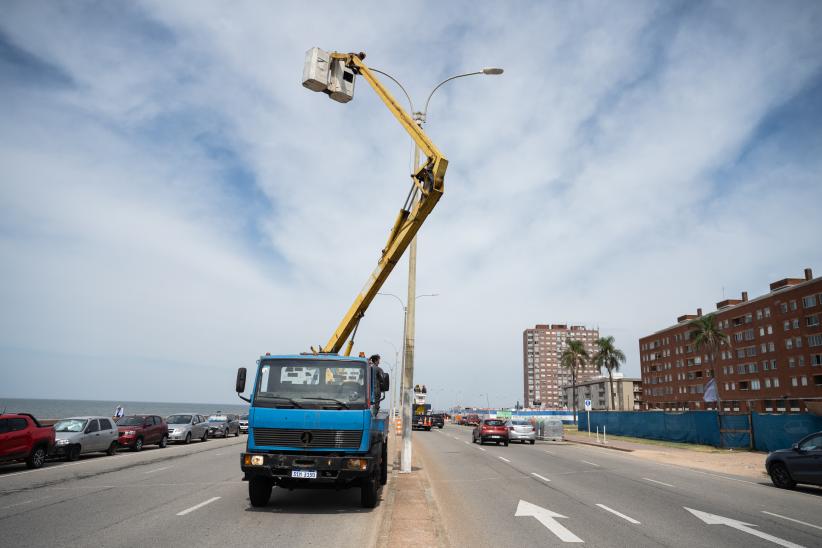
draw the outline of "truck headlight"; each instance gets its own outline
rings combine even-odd
[[[69,440],[67,439],[57,439],[55,443],[56,445],[60,446],[69,444]]]
[[[244,457],[244,464],[247,465],[260,466],[264,465],[264,457],[261,455],[250,455],[246,454]]]
[[[356,458],[351,458],[346,460],[346,468],[352,470],[359,470],[363,471],[367,470],[367,464],[368,464],[366,459]]]

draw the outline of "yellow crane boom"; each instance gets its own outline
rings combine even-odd
[[[419,194],[419,200],[412,199],[415,192],[412,188],[411,199],[401,209],[389,233],[388,239],[375,268],[327,343],[320,351],[324,353],[338,353],[347,339],[351,336],[345,355],[350,354],[356,329],[366,310],[419,230],[421,226],[442,196],[444,189],[444,176],[448,164],[447,160],[413,119],[401,106],[363,62],[365,54],[331,52],[330,58],[344,60],[346,66],[365,79],[411,137],[427,159],[416,173],[411,174],[412,183]]]

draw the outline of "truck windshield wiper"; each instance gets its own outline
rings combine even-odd
[[[338,404],[342,407],[346,409],[350,409],[349,405],[342,401],[334,398],[318,397],[304,397],[303,400],[313,400],[330,401],[334,402]]]
[[[273,399],[284,400],[290,403],[296,408],[302,408],[302,406],[295,400],[291,398],[283,396],[277,395],[262,395],[261,393],[260,397],[267,399]]]

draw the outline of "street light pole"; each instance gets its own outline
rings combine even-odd
[[[409,248],[408,305],[406,309],[405,346],[403,365],[403,390],[401,394],[401,409],[403,420],[402,430],[403,446],[400,473],[407,473],[411,471],[412,446],[411,441],[411,426],[412,414],[411,403],[413,399],[413,382],[415,327],[415,311],[417,244],[417,238],[415,234]],[[423,112],[414,112],[413,105],[410,96],[402,85],[396,79],[384,72],[373,68],[371,70],[386,76],[396,83],[402,90],[408,98],[414,120],[422,128],[427,118],[427,112],[430,101],[435,92],[446,83],[458,78],[477,75],[499,75],[503,73],[503,68],[484,68],[480,71],[456,75],[445,79],[435,86],[428,96]],[[417,173],[419,169],[420,150],[415,142],[413,166],[413,173]],[[414,188],[410,204],[416,199],[417,192]]]

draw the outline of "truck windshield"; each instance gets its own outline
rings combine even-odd
[[[365,409],[366,371],[365,364],[359,361],[327,360],[319,360],[275,360],[263,361],[259,369],[254,402],[255,406],[279,407]]]

